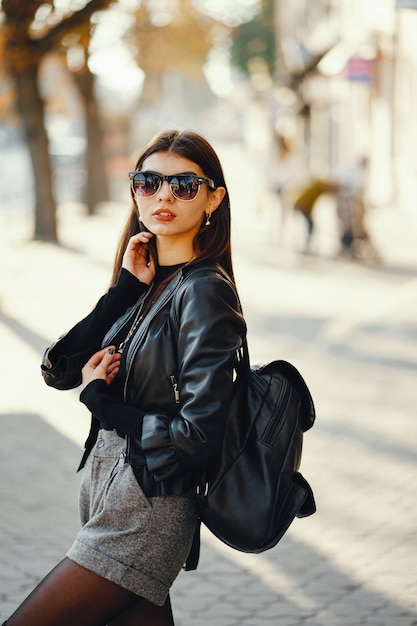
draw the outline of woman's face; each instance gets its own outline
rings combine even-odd
[[[192,200],[179,200],[173,196],[168,182],[164,181],[155,195],[149,198],[143,197],[136,197],[141,220],[147,229],[158,237],[174,237],[178,240],[192,242],[201,225],[206,213],[213,213],[219,205],[225,193],[224,187],[220,187],[213,191],[209,191],[206,184],[201,184],[196,197]],[[146,158],[142,166],[141,171],[152,171],[166,176],[178,174],[193,174],[203,177],[208,177],[197,164],[179,155],[169,152],[157,152]]]

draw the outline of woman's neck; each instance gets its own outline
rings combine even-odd
[[[194,256],[192,245],[179,245],[178,243],[173,245],[163,245],[161,241],[157,239],[157,248],[158,264],[161,266],[171,266],[189,262]]]

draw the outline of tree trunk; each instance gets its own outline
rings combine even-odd
[[[103,136],[100,121],[100,116],[98,104],[94,92],[94,75],[86,68],[82,73],[74,75],[85,105],[86,133],[86,164],[87,172],[86,195],[86,201],[88,214],[92,215],[96,212],[97,206],[100,202],[105,202],[109,200],[109,188],[103,151]]]
[[[52,169],[49,151],[49,143],[44,124],[44,106],[38,90],[37,73],[37,67],[30,67],[25,71],[15,75],[17,93],[18,107],[26,137],[33,169],[35,189],[35,215],[34,238],[57,243],[56,212],[56,203],[53,191],[53,182]],[[21,173],[22,181],[24,180],[24,173]]]

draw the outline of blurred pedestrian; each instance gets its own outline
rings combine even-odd
[[[354,166],[344,168],[339,175],[339,188],[336,197],[337,214],[340,226],[340,255],[355,258],[371,258],[376,260],[380,257],[373,245],[365,223],[366,219],[366,194],[369,160],[365,157],[361,157]]]
[[[188,569],[196,567],[198,516],[195,492],[205,468],[219,454],[232,392],[234,367],[246,328],[234,290],[221,274],[227,274],[234,284],[230,242],[230,210],[228,193],[219,159],[207,141],[193,132],[167,131],[154,138],[139,158],[134,171],[130,173],[132,208],[116,253],[111,289],[99,300],[94,310],[47,350],[41,367],[46,384],[60,390],[71,389],[82,383],[80,399],[92,413],[91,428],[81,465],[84,469],[80,492],[81,529],[66,556],[10,617],[6,626],[170,626],[174,624],[169,597],[170,587],[188,558]]]
[[[303,252],[307,253],[311,252],[311,242],[314,231],[314,225],[313,212],[317,201],[324,193],[334,193],[338,188],[338,184],[333,181],[316,178],[314,178],[304,187],[298,192],[293,205],[295,210],[301,213],[306,222],[307,232]]]
[[[305,156],[305,152],[303,148],[296,140],[276,132],[273,136],[272,150],[269,154],[266,166],[269,177],[271,189],[278,199],[281,220],[280,227],[281,232],[284,231],[286,220],[292,208],[292,200],[293,192],[306,182],[306,175],[305,173],[308,169]]]

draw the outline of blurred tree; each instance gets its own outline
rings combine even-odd
[[[157,2],[150,0],[143,0],[135,14],[135,24],[129,32],[127,38],[135,58],[146,75],[143,91],[142,100],[153,102],[163,95],[163,80],[168,71],[176,70],[194,82],[205,82],[203,68],[207,55],[213,44],[213,27],[219,23],[205,13],[201,12],[193,0],[178,0],[168,3]]]
[[[233,41],[231,53],[232,63],[242,70],[246,74],[251,75],[254,66],[258,68],[260,64],[266,68],[270,78],[274,77],[275,71],[275,37],[274,14],[274,4],[273,0],[261,0],[258,13],[249,21],[242,24],[234,30],[232,37]]]
[[[98,203],[109,200],[108,178],[106,174],[104,154],[102,148],[102,130],[100,120],[100,110],[95,94],[95,76],[90,70],[88,64],[89,47],[94,28],[94,25],[91,20],[86,20],[76,31],[72,31],[63,38],[62,43],[68,55],[72,56],[72,61],[68,64],[83,101],[85,114],[86,132],[86,152],[85,156],[87,175],[86,195],[85,200],[89,214],[94,214]],[[107,1],[107,5],[112,3]]]
[[[0,124],[11,125],[15,125],[17,122],[17,113],[14,104],[16,99],[14,86],[4,67],[4,59],[0,59]],[[0,51],[4,49],[4,30],[0,29]]]
[[[107,201],[109,197],[108,178],[106,173],[104,153],[102,149],[102,130],[100,122],[100,115],[99,106],[94,91],[95,79],[93,75],[86,64],[81,72],[79,71],[74,74],[75,79],[84,102],[86,121],[86,155],[85,153],[87,175],[86,196],[85,200],[89,214],[94,214],[97,206],[101,202]]]
[[[48,52],[61,49],[63,37],[71,33],[76,33],[90,28],[89,23],[93,13],[108,6],[115,0],[90,0],[80,9],[67,13],[55,8],[53,0],[2,0],[2,7],[5,17],[2,40],[3,46],[3,57],[7,71],[14,81],[16,89],[17,105],[27,141],[33,169],[35,185],[35,215],[34,238],[57,242],[56,203],[53,191],[52,168],[49,153],[49,143],[44,121],[44,104],[39,89],[38,74],[41,61]],[[83,92],[92,97],[92,91],[89,84]],[[42,13],[50,18],[42,21]]]

